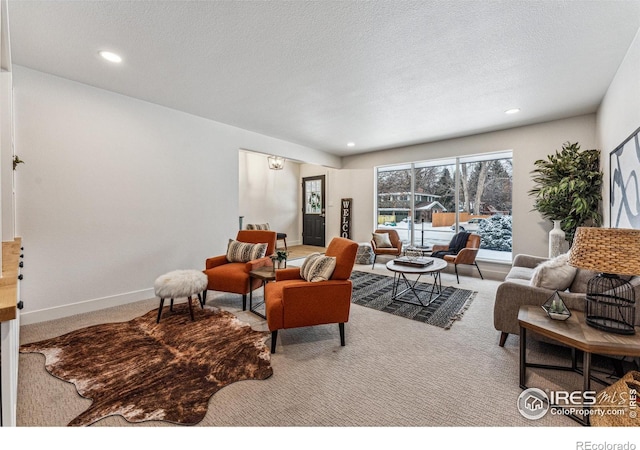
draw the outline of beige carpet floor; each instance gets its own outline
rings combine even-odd
[[[198,426],[235,427],[580,427],[576,422],[566,417],[548,414],[540,420],[528,420],[519,414],[515,404],[521,391],[518,383],[519,339],[511,335],[504,349],[498,346],[499,333],[493,328],[493,301],[498,282],[462,276],[458,286],[452,273],[442,273],[442,283],[479,292],[464,316],[448,330],[363,307],[354,305],[346,329],[346,347],[340,347],[337,324],[279,331],[277,354],[272,355],[273,377],[263,381],[243,381],[227,386],[211,398],[207,415]],[[72,385],[54,378],[44,370],[42,354],[21,354],[17,419],[18,426],[63,426],[90,405],[90,400],[81,398]],[[22,327],[21,342],[32,342],[98,323],[129,320],[159,306],[156,298],[115,308]],[[530,387],[580,389],[582,379],[574,373],[533,370],[528,379]],[[210,292],[207,304],[231,311],[258,330],[267,330],[265,321],[250,312],[240,311],[241,296]],[[569,353],[553,345],[533,343],[529,358],[560,363],[566,363]],[[120,417],[110,417],[96,423],[93,427],[170,427],[161,421],[132,426]],[[381,263],[373,272],[389,275]],[[370,266],[356,265],[355,270],[371,271]]]
[[[294,260],[306,257],[308,255],[315,252],[323,253],[326,251],[326,247],[322,247],[305,245],[298,245],[296,246],[289,246],[288,249],[289,254],[288,256],[288,260]]]

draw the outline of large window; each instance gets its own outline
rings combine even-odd
[[[463,157],[447,160],[427,161],[376,168],[377,216],[377,228],[395,228],[406,246],[430,246],[434,244],[448,244],[455,233],[462,230],[477,233],[482,237],[482,243],[478,258],[488,260],[511,261],[512,159],[511,151],[498,153]]]

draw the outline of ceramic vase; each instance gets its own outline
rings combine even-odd
[[[549,258],[553,258],[558,256],[563,253],[565,238],[565,232],[561,228],[561,220],[553,220],[554,225],[553,229],[549,233]]]

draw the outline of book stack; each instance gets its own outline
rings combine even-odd
[[[404,256],[394,260],[394,263],[397,264],[410,266],[417,267],[425,267],[429,265],[433,264],[433,260],[431,258],[421,257],[412,257]]]

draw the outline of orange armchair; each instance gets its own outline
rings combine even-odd
[[[330,279],[325,281],[309,282],[303,279],[300,274],[300,268],[290,268],[278,270],[276,274],[276,282],[268,283],[265,287],[265,308],[268,327],[272,333],[271,344],[271,353],[275,353],[278,330],[292,328],[335,323],[339,324],[341,346],[345,345],[344,325],[349,319],[352,289],[352,281],[349,279],[353,268],[358,247],[357,243],[351,240],[337,237],[331,241],[324,255],[336,257],[336,267]]]
[[[375,266],[376,259],[378,255],[400,256],[402,252],[402,247],[403,245],[396,230],[390,229],[377,229],[374,233],[387,233],[389,237],[392,247],[377,247],[375,240],[371,239],[371,244],[374,256],[373,264],[372,265],[372,270]]]
[[[265,257],[253,260],[245,263],[239,262],[228,262],[226,255],[222,255],[206,259],[204,272],[208,279],[208,283],[207,290],[213,290],[241,294],[243,300],[242,307],[243,311],[246,310],[246,297],[248,293],[262,286],[262,281],[258,279],[254,279],[250,286],[250,279],[249,272],[260,267],[273,265],[270,257],[275,251],[277,234],[275,231],[253,230],[240,230],[237,235],[236,240],[240,242],[257,244],[258,243],[268,243]],[[203,305],[206,301],[206,297],[207,291],[205,290],[203,294]]]
[[[459,279],[457,265],[460,264],[475,265],[482,280],[483,278],[482,274],[475,260],[481,244],[481,237],[477,234],[470,234],[465,247],[460,250],[456,255],[443,255],[442,258],[446,261],[454,264],[457,281],[459,284]],[[439,251],[445,251],[449,250],[449,245],[434,245],[432,249],[432,254]]]

